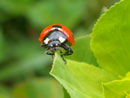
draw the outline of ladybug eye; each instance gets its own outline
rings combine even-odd
[[[49,40],[49,38],[46,38],[44,41],[45,44],[48,44]]]
[[[66,40],[62,37],[59,37],[59,41],[62,43]]]

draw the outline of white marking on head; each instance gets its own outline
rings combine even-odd
[[[59,37],[59,41],[62,43],[66,40],[62,37]]]
[[[46,38],[44,41],[45,44],[48,44],[49,40],[49,38]]]

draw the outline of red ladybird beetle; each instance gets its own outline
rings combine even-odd
[[[47,27],[42,31],[40,36],[39,39],[39,40],[41,44],[41,46],[46,48],[45,53],[49,55],[54,55],[55,53],[55,51],[59,50],[61,54],[62,59],[66,62],[64,58],[64,56],[73,54],[73,50],[69,47],[72,46],[75,44],[74,38],[72,33],[68,28],[63,25],[59,24],[54,24],[52,25],[51,25]],[[63,48],[66,52],[64,53],[59,49]]]

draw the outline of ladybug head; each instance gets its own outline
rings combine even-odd
[[[58,50],[61,44],[59,41],[52,41],[48,43],[48,47],[54,51]]]

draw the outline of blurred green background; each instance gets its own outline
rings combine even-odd
[[[41,31],[47,26],[53,24],[62,24],[66,26],[71,29],[75,37],[83,36],[91,33],[93,27],[99,17],[103,13],[112,5],[120,0],[1,0],[0,3],[0,98],[69,98],[69,96],[59,83],[48,74],[51,68],[52,62],[52,57],[44,54],[44,48],[41,48],[38,39]]]

